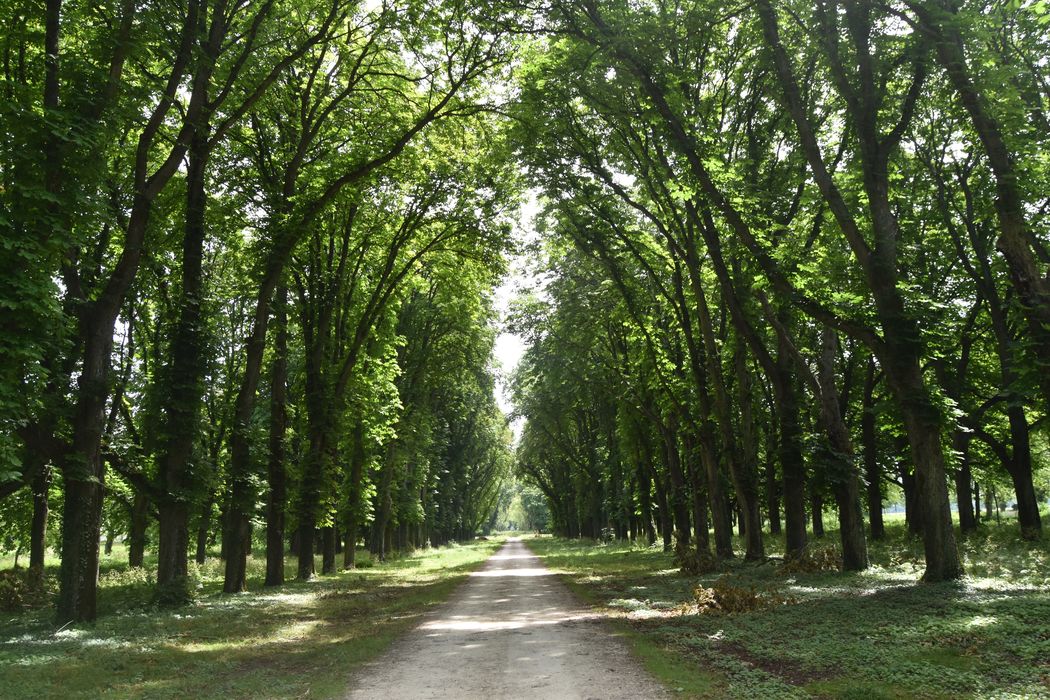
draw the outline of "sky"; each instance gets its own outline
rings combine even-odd
[[[524,354],[526,347],[523,337],[506,331],[505,326],[511,303],[522,286],[530,286],[530,268],[524,255],[512,257],[508,266],[508,273],[495,291],[495,305],[499,314],[501,331],[496,339],[494,353],[500,372],[497,382],[497,401],[502,411],[508,415],[513,409],[508,380]],[[520,217],[515,228],[515,236],[523,243],[534,239],[536,235],[534,226],[538,205],[536,192],[530,192],[520,211]],[[512,424],[515,442],[520,435],[521,429],[521,419]]]
[[[510,393],[506,380],[516,367],[525,351],[525,344],[522,338],[516,334],[501,330],[495,342],[494,355],[500,368],[500,378],[497,384],[497,400],[504,413],[509,413],[513,407],[510,400]],[[516,275],[508,275],[504,280],[502,285],[496,290],[496,305],[500,315],[501,329],[505,322],[510,302],[515,294],[516,285],[521,278]]]

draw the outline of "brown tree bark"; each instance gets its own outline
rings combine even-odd
[[[139,568],[143,566],[149,515],[149,501],[146,496],[137,492],[133,498],[130,524],[128,553],[129,559],[129,566],[133,568]]]
[[[327,526],[322,529],[322,574],[328,575],[335,572],[336,544],[337,538],[336,529],[332,526]]]
[[[746,546],[745,559],[753,561],[764,559],[764,545],[761,538],[761,518],[758,503],[757,476],[757,463],[742,464],[738,444],[733,433],[732,409],[724,380],[719,351],[714,334],[714,327],[705,293],[698,274],[690,272],[691,287],[695,296],[708,377],[711,384],[711,416],[714,420],[718,436],[718,455],[726,465],[738,499],[746,516],[752,520],[754,526],[750,528],[753,536],[745,539]],[[724,493],[720,490],[710,490],[713,518],[715,522],[716,540],[716,553],[721,558],[732,557],[730,514],[724,510]],[[719,534],[719,522],[724,523],[725,533]],[[732,293],[723,286],[723,295],[728,298]],[[721,475],[709,475],[709,483],[713,483],[712,476],[719,479]]]
[[[657,513],[662,544],[662,548],[664,552],[670,552],[672,549],[673,533],[673,522],[668,504],[666,482],[658,476],[655,480],[655,492],[657,503]]]
[[[286,404],[288,339],[287,316],[288,290],[282,285],[276,290],[274,304],[276,333],[274,344],[274,355],[271,367],[271,386],[269,452],[267,476],[266,551],[266,572],[264,586],[278,586],[284,584],[284,558],[285,512],[287,494],[285,460],[285,443],[288,418]]]
[[[208,499],[203,504],[201,510],[198,523],[196,541],[195,562],[198,566],[202,566],[206,563],[207,557],[207,549],[212,520],[212,510],[214,503],[214,495],[209,495]]]
[[[677,426],[661,424],[660,430],[664,448],[664,458],[667,466],[671,491],[669,495],[670,504],[673,517],[675,538],[678,547],[687,548],[690,540],[690,526],[688,490],[684,472],[682,466],[677,437]]]
[[[900,121],[887,135],[878,133],[879,106],[868,43],[871,32],[870,7],[848,4],[844,6],[848,35],[856,46],[859,89],[856,93],[846,86],[848,79],[837,74],[844,66],[833,65],[833,73],[842,86],[857,136],[874,246],[870,248],[826,167],[788,56],[780,40],[777,15],[769,0],[759,0],[757,6],[766,43],[771,50],[786,104],[800,136],[804,152],[818,186],[850,246],[872,293],[883,336],[873,348],[880,356],[888,384],[900,408],[916,468],[917,493],[924,510],[924,546],[927,566],[924,581],[954,580],[963,574],[952,528],[943,447],[940,436],[942,420],[924,380],[921,365],[923,348],[917,322],[907,313],[899,286],[896,247],[898,228],[890,201],[889,155],[897,147],[910,118],[926,72],[921,50],[914,59],[915,75],[902,105]],[[824,41],[833,48],[839,41],[837,8],[822,8]]]
[[[159,524],[157,586],[167,587],[188,585],[189,501],[191,497],[188,479],[197,435],[204,369],[203,288],[203,256],[205,239],[207,140],[207,124],[197,123],[188,153],[185,223],[182,248],[181,295],[179,302],[179,316],[173,332],[165,392],[165,426],[162,451],[158,461],[162,498],[158,500]],[[206,90],[206,84],[194,89]]]
[[[33,498],[33,510],[30,537],[30,561],[29,568],[32,573],[42,576],[45,564],[47,524],[49,513],[49,506],[48,497],[52,481],[52,474],[50,466],[46,465],[39,470],[31,485]]]
[[[833,331],[825,326],[822,330],[821,344],[822,350],[818,363],[819,369],[817,376],[820,389],[821,412],[832,452],[831,472],[829,476],[837,505],[841,544],[843,551],[843,570],[858,571],[868,568],[868,556],[860,503],[860,487],[854,463],[855,457],[848,429],[842,418],[842,408],[834,369],[837,352],[837,339]],[[821,508],[814,501],[814,518],[816,523]]]
[[[636,462],[636,480],[638,493],[639,513],[639,519],[642,530],[645,534],[646,541],[649,546],[656,543],[657,535],[653,520],[652,505],[652,482],[649,466],[642,453],[640,449]]]
[[[977,525],[974,509],[973,493],[971,488],[972,476],[970,465],[970,440],[968,436],[956,434],[955,450],[960,454],[960,466],[955,472],[956,498],[961,534],[966,534],[976,531]]]
[[[695,547],[698,554],[702,556],[710,556],[710,545],[708,507],[706,495],[707,491],[705,476],[695,439],[686,432],[683,436],[683,449],[685,456],[691,489]]]
[[[776,444],[775,431],[771,425],[766,429],[767,439],[765,470],[766,506],[770,532],[771,535],[780,535],[782,531],[780,509],[780,483],[776,471]]]
[[[869,357],[862,397],[861,416],[861,438],[866,486],[866,495],[871,539],[876,541],[884,539],[885,533],[883,514],[882,470],[879,464],[879,458],[876,431],[876,419],[874,411],[874,392],[877,380],[875,357]]]
[[[72,444],[62,466],[67,498],[63,511],[63,552],[59,594],[56,606],[58,622],[89,621],[95,619],[102,496],[105,473],[101,452],[101,443],[105,422],[114,327],[127,293],[137,273],[154,201],[177,170],[186,152],[195,122],[204,106],[204,95],[190,96],[182,127],[157,169],[149,175],[150,156],[162,125],[174,101],[164,99],[150,116],[139,138],[134,176],[133,196],[121,254],[98,295],[84,306],[80,314],[78,333],[81,351],[81,373],[78,379],[72,423]],[[180,48],[172,63],[166,91],[170,96],[177,90],[190,60],[200,5],[194,0],[184,18]]]
[[[343,569],[353,569],[356,565],[356,551],[361,519],[362,495],[361,490],[366,460],[364,425],[356,420],[351,430],[351,458],[346,527],[346,543],[344,549]]]
[[[784,339],[779,337],[775,369],[770,379],[773,384],[776,397],[778,424],[778,454],[782,472],[785,521],[786,555],[798,557],[805,552],[808,541],[806,526],[805,491],[806,477],[802,447],[802,433],[798,392],[794,371],[794,361]]]

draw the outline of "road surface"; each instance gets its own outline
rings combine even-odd
[[[519,540],[511,539],[457,590],[455,594],[380,658],[362,667],[353,680],[349,697],[354,700],[471,699],[638,699],[668,697],[663,690],[632,656],[622,641],[591,611],[579,603],[572,594]]]

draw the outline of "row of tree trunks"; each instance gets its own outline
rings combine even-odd
[[[924,581],[956,580],[963,572],[952,530],[943,447],[940,436],[941,418],[929,392],[921,367],[923,348],[916,320],[906,311],[898,283],[900,274],[897,257],[898,226],[890,199],[889,156],[898,146],[903,133],[899,128],[884,136],[878,126],[879,111],[871,80],[867,25],[871,21],[863,8],[846,5],[844,20],[851,25],[851,34],[865,45],[857,46],[860,79],[864,84],[857,101],[847,100],[859,144],[873,247],[869,247],[855,217],[828,171],[788,54],[781,43],[777,11],[768,0],[759,0],[757,7],[765,42],[772,52],[784,101],[800,136],[802,147],[818,186],[852,250],[872,296],[879,321],[881,340],[872,343],[902,416],[916,468],[917,490],[924,509],[923,530],[926,565]],[[833,33],[840,17],[827,21],[825,43],[834,52],[841,38]],[[913,83],[920,86],[925,75],[922,53],[917,51]],[[912,115],[906,105],[903,112],[906,119]],[[861,335],[869,343],[872,339],[866,332]]]

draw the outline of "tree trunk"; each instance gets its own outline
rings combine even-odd
[[[146,541],[146,533],[148,525],[149,507],[149,500],[143,495],[137,492],[133,498],[129,538],[129,566],[133,568],[139,568],[143,566]]]
[[[715,338],[710,310],[699,274],[691,272],[691,287],[696,300],[708,377],[712,389],[711,397],[704,400],[701,408],[705,421],[702,431],[709,430],[711,457],[718,444],[718,457],[726,466],[738,499],[744,502],[744,508],[750,516],[759,517],[757,490],[757,464],[743,464],[732,428],[732,411],[722,371],[720,350]],[[722,506],[720,473],[709,474],[708,480],[716,538],[716,555],[720,558],[734,557],[731,544],[731,515],[728,511],[718,512]],[[747,540],[746,559],[753,560],[765,558],[759,528],[758,537]],[[719,522],[727,529],[719,534]],[[707,396],[707,386],[703,384],[703,395]],[[712,429],[710,416],[716,424]],[[713,439],[717,431],[718,443]],[[709,245],[714,241],[708,236]]]
[[[954,448],[960,456],[960,464],[954,475],[956,490],[960,529],[963,534],[975,531],[977,525],[974,511],[973,496],[971,489],[972,475],[970,465],[970,433],[960,430],[956,431]]]
[[[230,593],[243,592],[246,588],[247,558],[250,546],[250,516],[246,508],[232,507],[227,517],[227,526],[224,531],[223,545],[226,552],[226,561],[223,592]]]
[[[62,552],[59,593],[56,608],[57,623],[92,621],[96,618],[102,496],[105,473],[101,452],[101,439],[104,428],[109,369],[118,299],[109,299],[107,308],[92,309],[83,323],[84,343],[83,361],[77,389],[77,403],[74,413],[72,447],[63,464],[64,499],[62,529]]]
[[[210,534],[212,519],[212,511],[214,504],[214,496],[213,494],[208,497],[203,506],[201,512],[197,530],[195,560],[196,564],[200,566],[205,565],[207,558],[207,553],[208,539]]]
[[[673,524],[668,504],[666,482],[657,475],[655,483],[655,491],[658,509],[658,515],[662,544],[662,548],[664,552],[670,552],[672,548],[673,532]]]
[[[877,541],[885,538],[885,530],[883,516],[882,472],[879,465],[876,431],[876,421],[873,400],[876,383],[876,367],[874,356],[869,359],[865,380],[862,404],[861,427],[861,437],[866,485],[866,493],[871,539]]]
[[[274,303],[276,331],[273,360],[271,370],[271,394],[269,443],[266,541],[266,565],[265,586],[278,586],[284,583],[284,558],[285,512],[287,494],[285,462],[285,438],[288,418],[286,403],[288,339],[287,316],[287,289],[282,285],[276,290]]]
[[[690,435],[683,435],[683,443],[688,467],[687,471],[690,477],[691,486],[694,532],[697,553],[703,556],[710,556],[709,526],[706,493],[706,487],[703,470],[694,440]]]
[[[714,534],[715,554],[718,559],[730,559],[734,557],[731,528],[729,530],[725,507],[725,488],[713,430],[710,420],[703,419],[701,424],[700,455],[701,461],[706,473],[707,494],[710,507],[710,517]]]
[[[1041,535],[1041,521],[1039,511],[1039,504],[1034,491],[1032,463],[1028,422],[1023,405],[1014,404],[1008,408],[1008,416],[1010,424],[1012,449],[1011,458],[1007,466],[1015,492],[1017,503],[1018,518],[1022,539],[1037,541]]]
[[[810,507],[813,533],[815,538],[822,538],[826,535],[823,520],[823,510],[824,506],[823,497],[813,489],[811,489],[810,498]]]
[[[909,468],[903,465],[900,473],[902,489],[905,501],[905,519],[908,533],[913,536],[920,536],[923,530],[922,519],[922,509],[916,493],[916,481],[914,472]]]
[[[336,546],[337,535],[333,526],[322,527],[322,574],[329,574],[334,573],[335,569]]]
[[[639,519],[648,544],[652,545],[656,542],[657,536],[653,522],[652,503],[652,484],[650,476],[650,468],[645,458],[640,456],[636,465],[639,505]]]
[[[190,144],[186,180],[186,206],[182,253],[182,294],[179,304],[179,317],[173,333],[166,388],[164,441],[159,463],[159,481],[164,498],[158,502],[160,532],[158,542],[157,587],[181,586],[188,600],[188,572],[189,512],[188,503],[192,486],[187,480],[195,439],[199,431],[198,421],[204,371],[203,350],[205,333],[202,308],[203,256],[205,237],[207,141],[207,124],[197,124]]]
[[[690,539],[688,496],[684,473],[682,469],[680,454],[674,428],[663,427],[661,431],[664,440],[665,456],[671,483],[671,498],[677,546],[683,548],[688,547]]]
[[[358,524],[354,522],[348,525],[345,535],[345,539],[343,549],[343,570],[350,570],[356,568],[356,555],[358,535]]]
[[[57,603],[57,620],[61,625],[70,622],[95,620],[97,610],[96,602],[99,560],[99,543],[101,512],[101,484],[95,481],[72,477],[75,470],[68,470],[65,480],[65,499],[63,511],[62,550],[62,563],[60,577],[60,591]]]
[[[782,470],[785,518],[786,557],[798,557],[804,553],[807,545],[805,495],[806,476],[801,443],[802,435],[800,423],[797,387],[794,378],[794,364],[789,351],[783,346],[784,340],[779,338],[780,347],[776,359],[776,374],[770,378],[774,385],[776,396],[779,440],[778,451]]]
[[[167,586],[179,586],[188,597],[188,510],[185,504],[179,501],[167,500],[158,504],[158,587]]]
[[[963,572],[953,532],[941,443],[940,420],[926,393],[917,364],[912,367],[912,381],[902,383],[898,397],[904,407],[903,416],[916,465],[916,500],[921,507],[926,569],[922,580],[932,582],[957,579]]]
[[[980,487],[978,482],[974,481],[972,486],[973,488],[973,501],[974,517],[976,525],[980,525],[980,508],[981,500]]]
[[[255,499],[250,450],[251,438],[250,430],[256,393],[260,377],[265,348],[265,341],[270,312],[271,297],[283,272],[286,258],[277,251],[268,259],[267,276],[260,288],[250,334],[246,342],[244,371],[235,404],[230,439],[230,497],[222,544],[226,559],[223,590],[228,593],[245,591],[249,531],[251,512]]]
[[[316,542],[316,528],[314,520],[311,518],[307,520],[301,520],[298,528],[299,534],[299,549],[297,557],[297,579],[301,581],[309,581],[315,576],[315,553],[317,549]]]
[[[859,480],[856,471],[853,448],[848,429],[844,422],[841,402],[836,381],[835,364],[838,342],[834,332],[826,326],[822,330],[822,348],[817,376],[821,397],[821,414],[831,450],[830,479],[837,507],[843,559],[843,569],[847,571],[858,571],[868,568],[868,559],[863,520],[861,512]],[[818,522],[823,535],[823,523],[820,514],[823,505],[814,498],[814,530],[816,535]]]
[[[776,450],[774,445],[767,445],[767,453],[765,461],[765,473],[767,509],[771,535],[780,535],[782,531],[781,523],[779,491],[780,487],[776,472]],[[774,433],[771,429],[766,432],[771,438],[769,443],[775,443]]]
[[[363,425],[360,421],[355,421],[351,433],[352,444],[346,528],[346,545],[344,549],[343,569],[355,569],[356,561],[356,549],[358,537],[359,525],[361,521],[362,492],[362,485],[366,456],[364,441],[365,437]]]
[[[762,536],[760,502],[758,488],[758,445],[753,410],[753,379],[743,347],[738,347],[734,355],[734,367],[737,378],[737,400],[740,416],[741,469],[743,474],[740,485],[746,493],[738,495],[741,519],[741,534],[745,537],[746,547],[745,559],[749,561],[762,561],[765,557]]]
[[[392,448],[388,448],[382,471],[377,497],[378,503],[378,510],[373,528],[372,551],[380,561],[385,561],[388,550],[387,541],[387,530],[392,511],[392,502],[391,491],[394,473],[394,456]],[[579,530],[569,523],[571,536],[578,536]]]
[[[49,506],[48,497],[52,480],[52,473],[50,465],[46,465],[37,472],[32,483],[33,509],[31,528],[30,560],[29,569],[34,575],[42,576],[45,567],[47,523],[49,512]]]

